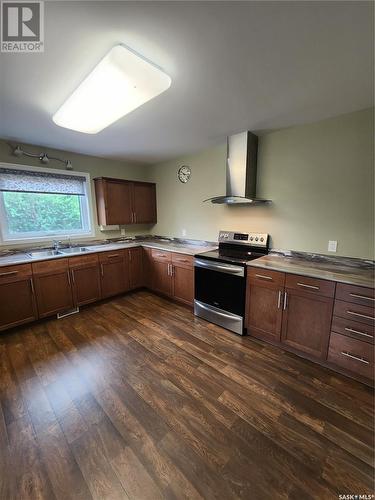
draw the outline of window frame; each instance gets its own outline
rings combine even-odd
[[[44,232],[34,232],[30,237],[24,233],[17,237],[10,237],[6,221],[6,211],[2,192],[0,192],[0,245],[19,244],[25,243],[40,242],[57,238],[81,239],[84,237],[91,237],[95,236],[91,184],[90,174],[86,172],[68,171],[61,169],[54,169],[42,167],[37,167],[24,164],[13,164],[0,162],[0,168],[4,168],[18,170],[24,170],[36,172],[85,177],[86,181],[84,185],[85,194],[80,197],[81,213],[83,221],[87,229],[80,231],[73,230],[61,231],[52,231],[47,234]]]

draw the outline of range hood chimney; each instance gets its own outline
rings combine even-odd
[[[228,137],[227,142],[226,190],[226,196],[217,196],[203,201],[210,201],[215,204],[253,204],[268,203],[271,201],[256,197],[257,168],[258,136],[248,131],[246,131]]]

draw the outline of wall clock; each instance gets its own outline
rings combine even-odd
[[[191,176],[191,168],[188,166],[184,165],[180,167],[178,171],[178,179],[183,183],[187,183],[189,180]]]

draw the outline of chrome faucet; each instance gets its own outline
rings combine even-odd
[[[53,240],[53,247],[55,251],[58,251],[62,242],[59,240]]]

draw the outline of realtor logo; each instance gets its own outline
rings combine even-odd
[[[26,53],[35,52],[39,53],[44,51],[44,5],[43,1],[26,0],[21,2],[19,1],[5,0],[1,2],[1,52]]]

